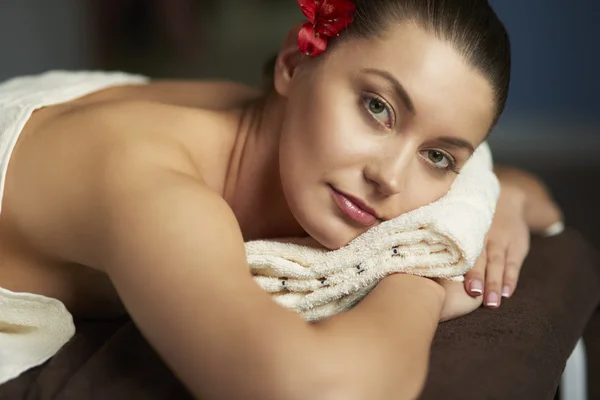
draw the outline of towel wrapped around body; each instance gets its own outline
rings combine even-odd
[[[485,237],[491,225],[500,189],[499,182],[493,171],[492,158],[488,145],[484,142],[477,149],[455,180],[448,193],[436,201],[378,225],[356,238],[346,246],[337,250],[329,250],[278,241],[253,241],[245,243],[247,258],[255,280],[262,288],[271,293],[276,302],[300,314],[308,321],[313,321],[334,315],[351,307],[361,299],[384,277],[393,273],[403,273],[435,278],[462,280],[463,275],[472,268],[483,248]]]
[[[48,360],[75,334],[75,328],[72,316],[60,301],[36,294],[24,293],[16,293],[0,287],[0,384],[16,377],[23,372]],[[49,106],[67,102],[110,87],[123,85],[144,84],[149,80],[145,77],[116,72],[112,73],[83,71],[79,72],[59,71],[51,71],[40,75],[25,76],[14,78],[0,84],[0,206],[2,201],[9,161],[22,131],[34,111]]]

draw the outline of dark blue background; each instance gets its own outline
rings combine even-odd
[[[591,0],[490,0],[512,37],[513,59],[513,79],[505,117],[511,117],[523,114],[538,114],[574,116],[600,116],[600,2]]]

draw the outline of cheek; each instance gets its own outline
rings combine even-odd
[[[352,168],[361,164],[366,155],[373,150],[375,144],[367,131],[362,117],[359,111],[356,96],[347,90],[324,87],[320,90],[301,93],[291,98],[288,107],[290,111],[287,115],[283,133],[286,149],[291,161],[302,165],[306,172],[319,170],[324,173],[346,168]]]
[[[343,183],[355,185],[360,177],[366,153],[370,147],[366,142],[369,135],[362,126],[362,121],[352,94],[329,91],[324,87],[320,90],[295,94],[288,100],[287,109],[282,128],[280,147],[280,169],[283,191],[291,212],[306,232],[325,246],[331,248],[341,247],[357,235],[339,218],[335,216],[330,190],[325,183]]]
[[[445,196],[449,190],[455,177],[454,175],[445,179],[441,179],[434,177],[426,170],[422,167],[417,167],[419,171],[410,174],[411,178],[405,191],[405,197],[403,194],[398,200],[401,206],[397,213],[397,216],[434,202]]]

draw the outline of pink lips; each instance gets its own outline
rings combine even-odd
[[[354,222],[364,226],[371,226],[377,222],[377,217],[374,211],[363,203],[362,201],[351,196],[336,190],[335,188],[331,187],[334,200],[344,215]]]

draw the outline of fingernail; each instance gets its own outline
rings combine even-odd
[[[543,236],[548,237],[555,236],[560,234],[565,230],[565,226],[563,222],[562,221],[558,221],[550,226],[543,232]]]
[[[498,299],[498,295],[494,292],[492,292],[487,295],[486,305],[489,307],[497,307],[499,303]]]
[[[483,293],[483,285],[481,281],[477,280],[473,280],[470,284],[470,290],[472,293],[476,293],[480,295]]]
[[[510,296],[510,287],[508,286],[504,286],[502,292],[502,297],[507,298],[511,297]]]

